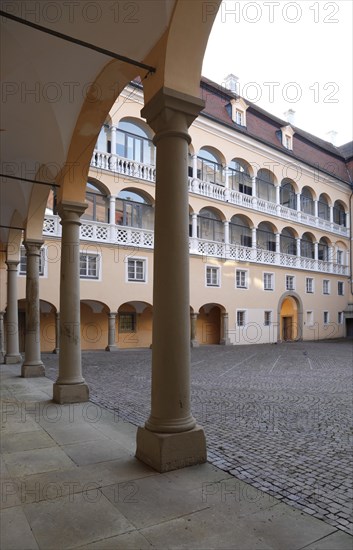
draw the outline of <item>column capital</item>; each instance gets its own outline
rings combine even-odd
[[[73,221],[71,222],[79,221],[79,219],[85,211],[87,207],[87,203],[82,203],[70,201],[63,201],[57,205],[57,209],[59,214],[62,221]]]
[[[141,111],[141,116],[145,118],[156,133],[165,132],[172,128],[174,134],[180,132],[185,133],[187,129],[192,123],[204,107],[205,102],[199,98],[178,92],[170,88],[162,87],[144,107]],[[174,116],[179,114],[185,115],[182,117]],[[189,137],[187,133],[184,137]]]
[[[27,239],[23,241],[23,244],[26,250],[26,255],[34,255],[39,256],[40,254],[40,250],[44,242],[43,240]]]
[[[107,313],[108,317],[112,319],[112,318],[116,318],[117,314],[117,312],[109,312]]]
[[[13,271],[17,270],[17,267],[19,263],[19,260],[15,259],[17,260],[6,260],[5,262],[7,266],[9,271]]]

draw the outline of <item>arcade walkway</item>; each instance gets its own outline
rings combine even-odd
[[[352,537],[334,527],[289,506],[228,474],[209,463],[163,474],[159,474],[134,458],[136,428],[115,414],[92,403],[59,406],[52,402],[52,381],[47,378],[20,379],[20,366],[1,365],[2,425],[2,460],[1,464],[2,490],[1,549],[5,550],[86,548],[94,550],[115,549],[180,548],[256,550],[352,550]]]

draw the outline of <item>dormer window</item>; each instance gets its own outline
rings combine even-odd
[[[239,126],[245,127],[246,125],[246,111],[248,107],[248,106],[242,98],[237,98],[239,99],[231,99],[230,104],[231,102],[232,112],[232,121]]]
[[[281,128],[282,138],[282,144],[285,148],[289,150],[293,150],[293,136],[295,132],[294,131],[290,125]]]

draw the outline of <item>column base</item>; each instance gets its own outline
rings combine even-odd
[[[31,362],[28,363],[24,362],[21,368],[21,377],[25,378],[38,377],[45,376],[45,368],[42,362],[31,363]]]
[[[221,339],[220,341],[220,345],[231,345],[231,343],[229,339],[227,338],[225,339]]]
[[[137,433],[137,442],[136,457],[140,460],[161,473],[194,465],[204,463],[207,461],[206,441],[204,432],[202,427],[198,425],[190,431],[175,433],[159,433],[150,431],[143,427],[139,427]]]
[[[13,364],[22,362],[22,357],[20,354],[16,354],[12,355],[7,354],[6,356],[5,354],[5,364]]]
[[[119,351],[119,348],[115,345],[108,345],[107,347],[106,345],[105,351],[113,352],[115,351]]]
[[[199,344],[197,340],[191,340],[190,344],[192,348],[199,347]]]
[[[59,354],[59,348],[55,348],[52,352],[54,354]]]
[[[60,404],[65,404],[87,402],[89,399],[89,388],[86,383],[78,384],[61,384],[53,383],[53,401]]]
[[[5,354],[1,352],[0,353],[0,362],[1,364],[5,363]]]

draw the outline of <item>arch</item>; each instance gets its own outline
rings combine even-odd
[[[231,189],[235,190],[248,195],[253,195],[252,186],[252,180],[253,170],[249,163],[245,159],[239,158],[233,158],[228,165],[228,173],[229,185]]]
[[[277,341],[290,340],[301,340],[303,336],[303,304],[300,296],[295,291],[288,291],[283,293],[278,302],[277,315],[278,318]]]
[[[341,226],[346,227],[347,217],[347,208],[344,202],[339,200],[336,200],[333,207],[333,220],[336,224]]]
[[[304,213],[311,215],[314,215],[315,213],[314,198],[315,200],[316,195],[315,191],[310,187],[308,186],[304,186],[301,191],[300,200],[301,211]]]
[[[329,196],[325,193],[321,193],[318,200],[318,217],[325,220],[329,221],[330,219],[330,207],[332,204],[332,202]]]
[[[57,309],[54,304],[44,300],[40,299],[40,322],[41,352],[52,352],[56,350],[58,344],[56,341],[56,324],[57,322],[56,317]]]
[[[314,259],[315,255],[314,243],[316,242],[316,239],[314,235],[310,232],[304,232],[301,238],[301,256],[309,258]]]
[[[97,300],[93,300],[89,298],[84,298],[80,300],[81,323],[81,348],[84,350],[101,350],[105,349],[108,343],[108,319],[109,307],[103,302]]]
[[[233,215],[229,224],[229,232],[230,240],[231,244],[239,244],[242,246],[252,247],[252,231],[253,223],[250,218],[242,214]]]
[[[280,236],[280,251],[283,253],[293,255],[297,255],[297,242],[298,234],[292,227],[286,227],[282,229]]]
[[[258,198],[266,200],[270,202],[276,202],[276,195],[275,186],[277,179],[273,172],[266,168],[262,168],[258,170],[256,178],[256,184],[257,194]]]
[[[119,348],[149,348],[152,344],[152,322],[153,308],[151,304],[143,301],[129,301],[120,305],[117,311],[117,328],[116,326],[117,339]]]
[[[327,237],[321,237],[318,243],[318,259],[322,261],[331,261],[330,254],[331,240]]]
[[[256,233],[257,243],[257,247],[261,249],[270,251],[275,252],[276,250],[276,240],[275,233],[278,233],[274,225],[270,222],[260,222],[257,229]]]
[[[211,146],[204,146],[200,148],[197,157],[197,177],[201,180],[210,183],[225,186],[225,172],[224,168],[225,164],[225,159],[223,154],[217,149]]]
[[[155,166],[155,147],[152,140],[154,134],[151,128],[143,120],[132,117],[124,117],[118,122],[116,136],[116,151],[111,151],[120,157],[141,163]]]
[[[115,205],[115,223],[118,225],[132,227],[149,230],[152,230],[154,226],[154,199],[146,192],[136,188],[125,188],[118,193]]]
[[[224,227],[222,219],[225,219],[224,215],[218,209],[211,207],[206,207],[201,209],[198,215],[198,235],[200,239],[208,240],[218,242],[224,242]]]
[[[296,194],[298,190],[298,186],[294,181],[289,178],[284,178],[281,183],[280,190],[280,203],[284,206],[291,209],[296,210],[297,206],[297,201]]]
[[[223,305],[216,303],[207,303],[200,307],[199,310],[196,325],[196,339],[200,345],[212,345],[221,343],[222,339],[221,328],[222,330],[221,314],[226,312]]]
[[[103,183],[98,180],[93,178],[89,178],[86,184],[85,200],[87,207],[85,211],[82,215],[82,219],[101,222],[104,223],[108,223],[109,213],[109,205],[108,196],[110,193],[107,187]]]

